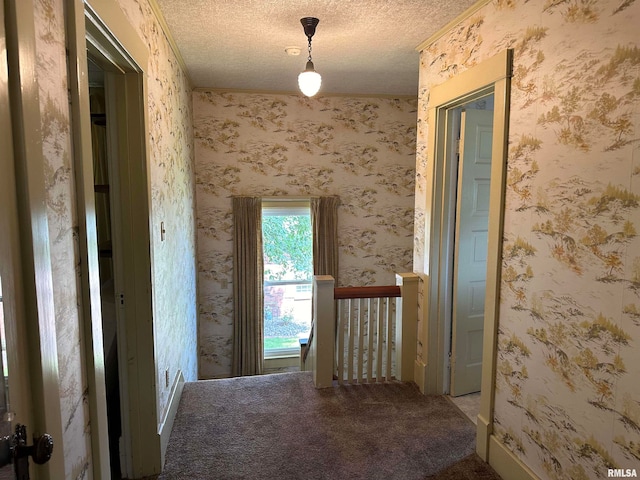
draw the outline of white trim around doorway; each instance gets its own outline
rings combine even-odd
[[[71,98],[74,113],[73,124],[74,149],[80,177],[76,183],[78,193],[78,211],[87,244],[81,260],[82,274],[95,280],[83,282],[83,299],[90,304],[84,310],[85,333],[90,340],[86,352],[88,373],[95,388],[91,391],[92,423],[95,416],[98,428],[92,430],[92,450],[99,460],[94,467],[94,477],[103,479],[109,470],[108,437],[105,433],[106,412],[104,406],[104,353],[101,346],[100,286],[94,277],[97,273],[95,226],[95,207],[91,192],[93,185],[88,88],[87,48],[109,68],[105,83],[113,93],[107,106],[114,120],[112,138],[119,138],[113,145],[118,179],[112,193],[116,207],[114,230],[114,250],[118,303],[118,336],[123,437],[121,441],[121,468],[123,477],[138,478],[161,473],[163,437],[167,435],[164,426],[171,426],[171,418],[159,421],[156,378],[151,249],[151,198],[149,185],[147,78],[149,50],[119,7],[111,0],[67,0],[69,14],[70,54],[74,65]],[[182,389],[176,388],[177,398]],[[116,259],[116,245],[120,254]]]
[[[426,202],[424,210],[427,214],[425,228],[425,272],[428,278],[425,284],[423,318],[425,328],[421,340],[427,351],[426,364],[416,366],[417,379],[422,379],[423,392],[441,394],[445,389],[445,379],[448,372],[446,345],[447,320],[441,313],[447,298],[444,286],[451,273],[442,257],[451,247],[446,235],[446,228],[443,207],[450,195],[445,182],[447,139],[447,111],[491,91],[494,95],[494,113],[487,264],[481,402],[478,423],[476,451],[485,461],[489,461],[489,449],[493,426],[494,391],[496,367],[496,347],[499,311],[499,292],[507,152],[510,87],[513,54],[512,50],[505,50],[430,90],[428,109],[428,158],[432,160],[426,173]]]

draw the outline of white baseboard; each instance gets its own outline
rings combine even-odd
[[[418,386],[422,394],[425,394],[426,386],[426,365],[420,360],[416,359],[414,366],[414,381]]]
[[[489,442],[489,463],[496,472],[505,480],[541,480],[538,476],[508,449],[504,444],[500,443],[494,435],[491,435]]]
[[[183,374],[181,370],[179,370],[175,378],[169,398],[169,404],[162,422],[159,424],[158,433],[160,438],[161,454],[161,468],[164,468],[165,459],[165,455],[169,441],[170,436],[185,382]]]
[[[476,452],[482,460],[488,463],[489,461],[489,445],[491,437],[492,425],[480,412],[477,417],[476,444]]]

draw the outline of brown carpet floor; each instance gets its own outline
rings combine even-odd
[[[475,426],[442,396],[422,396],[414,384],[399,383],[346,386],[318,390],[313,387],[310,374],[305,372],[186,383],[169,443],[164,471],[159,480],[240,479],[329,479],[406,480],[439,479],[464,480],[468,479],[499,480],[497,474],[474,454]]]

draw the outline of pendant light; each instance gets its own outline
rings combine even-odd
[[[315,71],[311,55],[312,45],[311,47],[312,38],[315,33],[316,27],[319,23],[319,19],[312,17],[305,17],[300,20],[303,26],[305,34],[308,39],[308,59],[305,70],[298,75],[298,85],[303,94],[309,97],[313,96],[319,91],[321,84],[321,75]]]

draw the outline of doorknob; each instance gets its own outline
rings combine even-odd
[[[29,468],[28,457],[31,456],[35,464],[44,464],[50,459],[53,451],[53,438],[47,433],[33,439],[33,445],[27,447],[27,435],[25,425],[16,424],[15,434],[7,437],[0,438],[0,467],[13,462],[16,478],[19,480],[29,480]]]
[[[53,451],[53,440],[52,436],[46,433],[38,437],[33,437],[34,444],[30,446],[26,446],[26,427],[23,425],[16,425],[16,444],[14,448],[14,458],[19,459],[31,456],[35,464],[44,464],[50,459]]]

